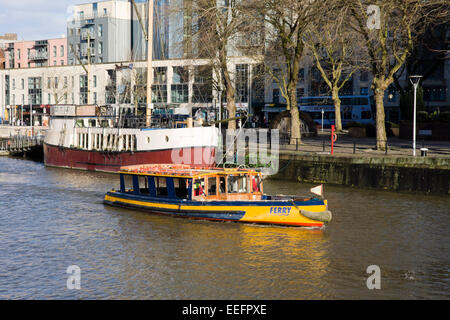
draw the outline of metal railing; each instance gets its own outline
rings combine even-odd
[[[376,150],[377,141],[373,139],[373,142],[363,141],[356,139],[347,139],[344,141],[338,141],[333,144],[334,154],[346,154],[350,155],[361,154],[373,154],[399,156],[412,156],[412,141],[394,142],[387,140],[382,140],[386,142],[386,146],[385,150]],[[321,154],[327,154],[331,153],[331,141],[329,137],[325,136],[321,138],[309,139],[296,139],[296,143],[291,144],[291,138],[286,136],[280,136],[280,150],[306,152]],[[425,140],[423,140],[416,145],[416,156],[421,156],[420,149],[426,148],[426,155],[437,156],[450,156],[450,145],[446,146],[444,142],[440,145],[427,144]]]
[[[0,151],[5,151],[10,153],[10,154],[26,152],[32,150],[32,148],[43,146],[44,136],[40,135],[36,136],[21,136],[17,135],[0,141]]]

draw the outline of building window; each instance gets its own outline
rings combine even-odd
[[[303,82],[304,80],[304,68],[301,68],[298,73],[298,81],[299,81]]]
[[[304,88],[296,88],[296,96],[297,102],[298,104],[300,100],[304,95]]]
[[[361,87],[360,90],[360,95],[368,95],[369,91],[368,92],[368,87]]]
[[[99,55],[103,53],[103,43],[100,41],[98,44],[98,53]]]
[[[213,99],[212,94],[212,70],[210,66],[197,66],[194,70],[194,78],[193,89],[192,102],[197,103],[211,103]]]
[[[167,102],[167,85],[163,84],[155,84],[157,85],[152,85],[152,102],[155,103],[163,103]],[[141,103],[146,100],[144,98],[144,97],[140,97]],[[173,98],[173,92],[172,94],[172,100]]]
[[[172,103],[186,103],[188,102],[189,94],[188,84],[172,84],[171,87],[171,93]]]
[[[55,46],[53,46],[53,57],[57,57],[57,47]]]
[[[61,60],[60,63],[62,65],[64,65],[64,60]]]
[[[87,75],[80,75],[80,104],[87,104],[88,102],[88,82]]]
[[[182,67],[178,66],[173,68],[173,76],[172,80],[173,84],[171,86],[171,98],[173,103],[187,103],[189,99],[189,69],[186,67]]]
[[[15,84],[15,79],[12,79],[12,89],[15,90],[16,89]]]
[[[28,78],[28,103],[33,105],[38,104],[42,104],[42,78],[40,77],[32,77]]]
[[[50,104],[51,104],[51,95],[49,92],[48,97],[47,103]]]
[[[97,77],[95,74],[93,77],[93,87],[97,87]]]
[[[97,94],[95,91],[93,94],[93,104],[97,104]]]
[[[431,87],[423,88],[423,95],[424,101],[438,101],[436,102],[442,101],[446,101],[446,92],[447,90],[445,86],[438,86],[434,87]]]
[[[360,76],[360,81],[368,81],[368,72],[366,71],[361,71]]]
[[[20,49],[17,50],[17,56],[19,60],[20,58]]]
[[[107,8],[104,8],[103,11],[103,12],[106,17],[107,13]]]
[[[103,26],[104,25],[100,24],[98,26],[98,36],[101,37],[103,36]]]
[[[63,57],[65,56],[65,49],[63,45],[61,45],[60,48],[60,56]]]
[[[280,90],[278,89],[273,89],[273,94],[272,101],[274,104],[278,104],[280,100]]]
[[[21,89],[24,89],[24,79],[21,79]]]
[[[248,102],[248,65],[246,64],[239,64],[237,65],[236,66],[236,92],[237,102]]]

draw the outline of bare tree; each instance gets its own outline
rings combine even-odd
[[[290,112],[291,116],[291,145],[301,141],[300,120],[296,94],[296,88],[299,78],[300,63],[304,53],[303,35],[309,27],[326,8],[326,1],[308,1],[286,0],[260,0],[260,10],[264,15],[266,23],[271,27],[266,30],[266,58],[265,62],[268,67],[267,70],[280,87],[281,94],[286,98],[287,108]],[[276,72],[272,72],[273,67],[278,65]]]
[[[364,37],[364,45],[367,50],[370,70],[373,76],[372,89],[374,93],[376,105],[377,150],[385,150],[387,141],[385,126],[384,96],[386,90],[394,80],[394,76],[404,64],[414,45],[416,37],[424,30],[427,24],[441,14],[443,10],[448,12],[448,4],[441,0],[422,1],[418,0],[348,0],[354,18],[353,29]]]
[[[254,29],[252,22],[250,10],[254,10],[253,1],[231,0],[227,1],[205,0],[198,0],[194,1],[187,1],[184,7],[183,46],[185,57],[194,58],[203,58],[208,60],[213,71],[216,84],[213,86],[226,94],[227,109],[229,118],[234,118],[236,113],[236,86],[234,72],[231,68],[230,57],[238,53],[240,49],[238,44],[243,35],[248,33],[248,30]],[[228,123],[228,129],[236,129],[236,121],[231,119]]]
[[[319,71],[322,78],[328,87],[331,94],[335,109],[335,123],[337,132],[342,131],[341,108],[341,101],[339,97],[339,93],[346,83],[351,80],[354,73],[359,69],[363,67],[362,58],[362,53],[359,46],[360,36],[349,28],[348,22],[350,10],[344,3],[337,1],[334,3],[330,3],[330,9],[321,16],[317,18],[317,22],[310,25],[303,38],[305,47],[308,48],[315,65]]]
[[[47,79],[46,86],[48,91],[53,98],[54,104],[68,104],[68,96],[74,91],[74,87],[71,81],[71,77],[67,75],[67,74],[64,70],[55,68],[48,68],[46,75],[46,81]]]

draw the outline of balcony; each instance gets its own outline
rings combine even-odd
[[[85,41],[88,40],[88,36],[90,39],[91,40],[95,39],[95,32],[82,32],[81,35],[81,39]]]
[[[48,52],[46,51],[38,51],[34,52],[31,52],[29,58],[29,60],[34,60],[32,61],[41,60],[48,60]]]
[[[87,23],[94,23],[93,20],[100,18],[108,17],[108,14],[106,13],[100,13],[92,12],[94,13],[80,15],[78,14],[74,15],[71,20],[72,23],[78,22]]]
[[[88,50],[85,48],[84,47],[81,51],[81,53],[83,57],[87,57],[88,55]],[[95,56],[96,55],[95,48],[90,48],[90,54],[91,56]]]

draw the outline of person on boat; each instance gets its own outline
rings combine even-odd
[[[194,194],[195,196],[206,195],[204,191],[204,189],[202,185],[203,184],[205,183],[203,182],[201,183],[197,182],[196,184],[195,182]]]
[[[253,192],[259,192],[259,188],[255,178],[254,176],[252,179],[252,182]]]

